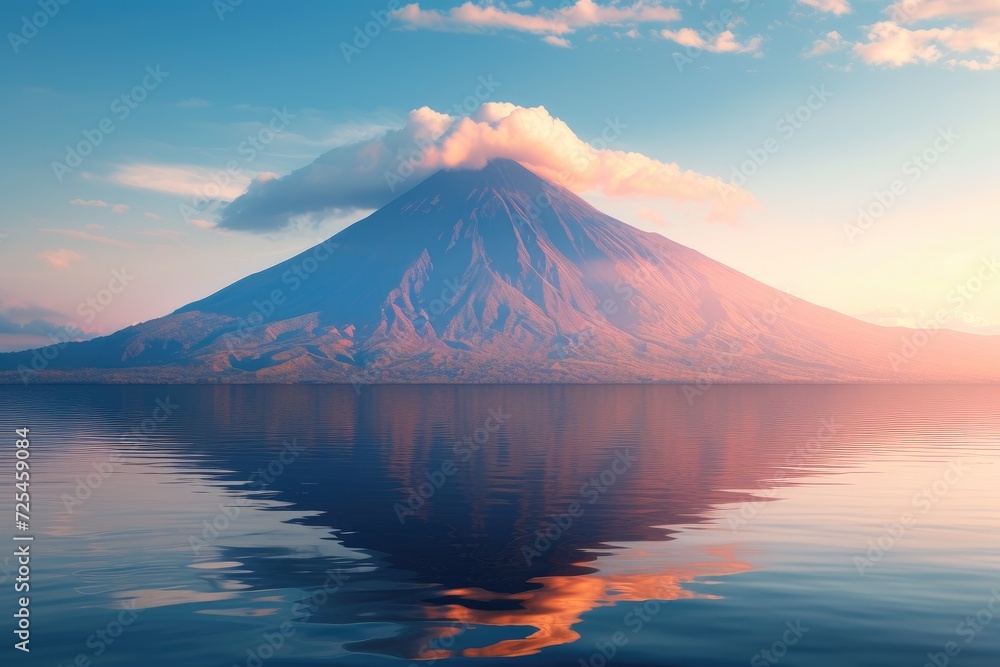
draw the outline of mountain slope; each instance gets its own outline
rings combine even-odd
[[[41,381],[330,382],[681,382],[994,381],[1000,378],[998,339],[941,331],[911,355],[905,346],[914,332],[870,325],[789,296],[657,234],[643,232],[599,212],[579,198],[547,182],[513,161],[493,160],[482,170],[441,171],[362,221],[316,247],[168,315],[90,342],[69,344],[37,374],[23,369],[41,366],[32,352],[0,355],[0,379]]]

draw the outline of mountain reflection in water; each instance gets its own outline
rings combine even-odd
[[[43,658],[71,662],[94,629],[94,610],[142,609],[134,626],[100,658],[106,664],[127,664],[142,647],[182,632],[211,629],[218,644],[186,646],[187,659],[245,664],[247,652],[288,621],[293,629],[269,664],[294,665],[341,656],[350,664],[379,664],[397,659],[458,662],[507,656],[525,664],[576,664],[621,632],[620,664],[718,664],[741,664],[779,635],[783,622],[815,614],[810,636],[797,650],[814,665],[848,637],[877,665],[923,654],[907,628],[934,620],[943,626],[979,598],[997,525],[996,490],[977,476],[996,462],[998,391],[984,387],[713,387],[691,400],[682,387],[598,386],[358,387],[317,386],[149,387],[28,387],[4,396],[12,414],[30,421],[43,476],[35,489],[39,551],[49,554],[48,575],[37,594],[40,629],[57,618],[67,639],[39,650]],[[851,562],[911,498],[956,458],[968,475],[887,558],[860,577]],[[81,476],[112,460],[116,471],[68,510]],[[132,432],[155,408],[157,399],[169,399],[177,410],[143,436]],[[854,613],[875,591],[886,614],[861,620]],[[909,619],[913,596],[935,600],[934,610]],[[997,646],[984,636],[965,656]],[[714,632],[726,632],[726,648],[712,641]],[[164,648],[163,663],[183,656]],[[951,552],[936,547],[947,533]]]

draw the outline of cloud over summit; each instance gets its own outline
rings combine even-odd
[[[303,168],[281,177],[257,178],[242,194],[223,209],[218,225],[228,229],[263,232],[279,230],[299,220],[314,221],[382,206],[442,168],[482,168],[492,158],[516,160],[539,175],[578,194],[597,193],[611,197],[648,197],[706,204],[714,217],[730,217],[741,208],[755,203],[751,194],[712,176],[707,176],[639,153],[614,149],[627,126],[618,119],[609,118],[597,135],[584,141],[567,124],[542,107],[522,107],[508,103],[485,103],[464,119],[424,107],[411,111],[402,127],[377,138],[334,148]]]

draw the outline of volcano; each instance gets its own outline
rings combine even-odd
[[[678,382],[700,387],[715,382],[992,382],[1000,379],[1000,339],[940,330],[917,331],[871,325],[783,293],[657,234],[644,232],[601,213],[580,198],[512,161],[498,159],[477,170],[442,170],[371,215],[311,249],[167,315],[95,340],[0,356],[0,380],[11,382],[126,382],[537,383],[625,383]]]

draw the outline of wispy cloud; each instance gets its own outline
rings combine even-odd
[[[212,102],[203,98],[191,97],[177,102],[172,106],[183,108],[204,108],[212,106]]]
[[[698,31],[690,28],[683,28],[677,31],[667,30],[659,31],[660,36],[683,46],[695,48],[714,53],[757,53],[764,39],[759,36],[754,36],[744,43],[740,43],[731,30],[726,30],[714,35],[709,35],[709,39],[705,39]]]
[[[542,41],[551,45],[563,48],[572,48],[572,44],[565,38],[553,35],[548,35],[544,37],[543,36]]]
[[[562,48],[569,45],[564,36],[581,29],[605,26],[631,26],[644,23],[666,23],[680,19],[680,11],[656,1],[641,0],[632,4],[598,4],[592,0],[578,0],[558,9],[540,8],[533,12],[514,11],[504,6],[467,2],[450,10],[424,9],[417,3],[407,5],[394,12],[394,18],[411,28],[458,32],[513,31],[563,39],[543,39],[548,43]],[[530,10],[531,4],[517,6]]]
[[[121,247],[131,247],[132,244],[125,241],[104,236],[97,235],[77,230],[67,229],[54,229],[42,228],[41,231],[59,234],[79,239],[85,240]]]
[[[848,14],[852,12],[851,6],[847,0],[798,0],[799,3],[812,7],[820,11],[834,14],[838,16]]]
[[[824,38],[814,41],[811,47],[805,54],[806,57],[816,57],[830,54],[842,50],[850,44],[844,40],[840,33],[836,31],[832,31],[827,33]]]
[[[95,200],[73,199],[68,203],[75,205],[80,206],[106,208],[110,208],[111,211],[117,213],[123,213],[129,210],[129,206],[125,204],[111,204],[102,200]]]
[[[934,318],[935,314],[920,308],[913,308],[899,305],[877,308],[858,315],[861,319],[883,326],[919,329]],[[939,323],[947,328],[989,335],[995,335],[1000,333],[1000,320],[973,314],[961,309],[955,309],[947,312],[946,318]]]
[[[84,260],[83,256],[76,252],[71,250],[61,248],[57,250],[43,251],[38,256],[44,261],[55,268],[63,270],[69,269],[73,262]]]
[[[203,196],[210,193],[226,200],[231,200],[245,190],[251,179],[243,174],[231,176],[230,182],[220,186],[216,182],[219,176],[211,169],[190,165],[161,165],[140,163],[120,167],[111,176],[111,180],[118,184],[135,188],[185,196]]]

